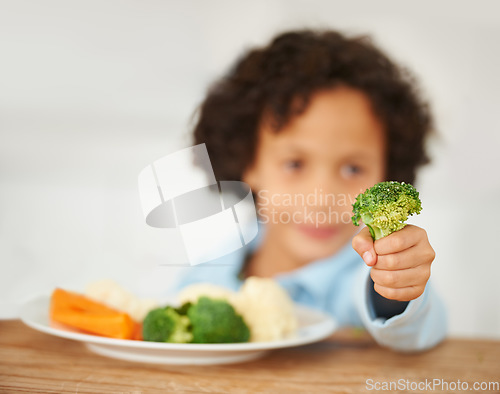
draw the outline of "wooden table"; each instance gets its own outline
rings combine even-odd
[[[352,393],[375,392],[385,384],[399,385],[400,392],[455,392],[464,391],[452,385],[459,381],[468,383],[470,393],[475,382],[494,382],[498,385],[479,392],[500,392],[500,341],[480,340],[449,339],[431,351],[418,354],[399,354],[380,347],[366,335],[353,330],[340,331],[325,341],[310,345],[273,351],[264,358],[246,363],[216,366],[182,366],[143,364],[107,358],[91,353],[82,343],[48,335],[35,331],[17,320],[0,321],[0,392],[101,393],[199,392],[249,392],[287,393],[292,392],[309,393],[313,392]],[[425,388],[426,379],[431,385],[434,379],[448,383],[448,390],[443,390],[446,386],[436,385],[433,391]]]

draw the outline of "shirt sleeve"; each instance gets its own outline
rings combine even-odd
[[[423,294],[414,300],[410,301],[402,313],[387,318],[377,316],[374,310],[371,295],[373,284],[369,275],[370,271],[369,267],[363,266],[359,273],[354,287],[356,308],[365,327],[376,341],[381,345],[388,347],[394,350],[408,352],[425,350],[434,346],[444,339],[447,329],[446,310],[442,301],[435,292],[429,281]]]
[[[374,290],[374,281],[369,276],[370,283],[368,286],[369,290],[368,297],[368,301],[372,308],[374,317],[379,318],[383,318],[388,319],[399,314],[403,313],[407,306],[409,302],[407,301],[399,301],[385,298]]]

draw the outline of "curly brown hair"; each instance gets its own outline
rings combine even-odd
[[[242,173],[252,162],[255,156],[259,125],[264,114],[271,113],[276,133],[293,117],[305,110],[312,94],[320,90],[344,85],[363,92],[370,100],[376,115],[385,127],[387,135],[387,179],[414,183],[416,169],[429,161],[425,148],[425,138],[432,131],[433,123],[428,106],[421,98],[414,79],[408,70],[399,67],[393,62],[365,36],[350,37],[334,31],[320,31],[303,30],[283,33],[275,38],[268,46],[251,50],[241,57],[227,74],[212,86],[200,107],[194,131],[195,144],[206,143],[217,180],[241,180]],[[296,102],[303,103],[297,108]]]

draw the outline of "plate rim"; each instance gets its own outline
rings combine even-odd
[[[77,332],[67,331],[38,322],[32,316],[32,310],[37,304],[46,303],[47,318],[48,316],[50,295],[44,294],[40,294],[31,298],[22,304],[19,315],[22,322],[33,329],[46,334],[86,343],[91,343],[110,346],[128,347],[138,349],[182,351],[258,351],[292,347],[304,345],[320,341],[326,338],[332,334],[337,330],[338,326],[337,322],[330,316],[319,310],[294,303],[296,310],[317,315],[322,318],[322,322],[315,324],[321,328],[320,332],[304,337],[296,335],[288,338],[275,341],[215,344],[173,343],[154,342],[125,339],[118,339]]]

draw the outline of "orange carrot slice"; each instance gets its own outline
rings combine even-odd
[[[51,299],[50,317],[54,321],[96,334],[114,338],[125,339],[133,339],[136,335],[137,325],[127,313],[117,311],[101,303],[92,300],[80,294],[57,288],[53,293]]]
[[[88,312],[99,313],[106,313],[115,312],[117,311],[99,302],[93,300],[81,294],[57,288],[52,292],[51,303],[51,309],[71,309],[77,311],[79,310]]]

